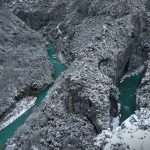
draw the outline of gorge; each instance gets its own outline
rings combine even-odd
[[[1,149],[10,150],[83,150],[135,150],[149,150],[150,128],[150,55],[150,4],[149,0],[83,0],[82,1],[76,0],[19,0],[1,0],[0,5],[0,107],[0,141]],[[4,122],[10,117],[14,118],[17,111],[23,113],[21,109],[30,108],[35,102],[35,105],[12,123],[5,128]]]
[[[43,91],[38,94],[37,93],[37,98],[35,103],[33,107],[28,110],[22,115],[18,118],[12,123],[0,131],[0,150],[4,149],[5,145],[7,140],[12,137],[17,129],[22,125],[23,125],[26,120],[31,114],[34,108],[39,107],[42,101],[45,97],[46,96],[48,91],[50,87],[47,87],[47,88],[43,90]],[[48,49],[49,58],[51,62],[54,66],[55,73],[54,75],[54,79],[57,79],[65,69],[65,65],[61,64],[57,59],[55,55],[55,50],[51,44],[49,44]]]

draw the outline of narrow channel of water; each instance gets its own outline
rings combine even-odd
[[[137,89],[140,83],[141,79],[141,73],[137,74],[139,75],[129,76],[131,77],[127,77],[122,81],[124,82],[119,83],[118,88],[119,88],[119,92],[120,92],[119,98],[121,105],[121,122],[122,122],[133,114],[136,108],[136,104],[135,95]]]
[[[57,79],[66,68],[66,66],[58,61],[56,58],[55,54],[55,50],[53,46],[49,44],[48,46],[49,50],[48,52],[49,54],[50,61],[54,68],[54,74],[53,78],[56,79]]]
[[[31,108],[26,112],[18,118],[12,123],[8,126],[2,130],[0,132],[0,150],[3,150],[5,146],[6,141],[12,137],[17,129],[22,125],[23,125],[28,117],[32,114],[34,107],[34,105],[32,108]],[[56,59],[55,54],[55,50],[50,44],[48,47],[48,52],[51,63],[54,67],[54,79],[57,79],[66,68],[64,64],[62,64]],[[37,99],[35,103],[35,106],[38,107],[39,107],[42,101],[45,97],[46,96],[48,91],[50,87],[47,87],[46,89],[41,92],[42,93],[37,94]]]
[[[140,83],[141,78],[141,74],[137,75],[135,75],[130,77],[126,77],[123,82],[119,83],[118,87],[119,89],[120,94],[119,97],[121,105],[121,122],[122,122],[127,118],[134,113],[136,106],[135,97],[135,93]],[[0,132],[0,150],[4,150],[3,149],[7,140],[11,138],[19,127],[24,124],[26,119],[32,114],[33,110],[34,107],[33,107],[30,109],[25,113],[8,126],[2,130]],[[48,52],[51,63],[53,65],[54,69],[54,79],[57,79],[66,68],[64,64],[62,64],[56,59],[55,54],[55,50],[50,44],[48,47]],[[35,105],[35,106],[39,107],[42,101],[45,97],[46,96],[49,89],[49,87],[37,95],[37,99]]]

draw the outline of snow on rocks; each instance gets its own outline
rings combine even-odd
[[[21,100],[21,101],[17,103],[14,109],[4,117],[0,123],[0,130],[4,129],[6,127],[13,122],[28,110],[33,106],[36,100],[36,97],[28,97]]]
[[[110,129],[106,130],[105,130],[95,138],[96,142],[95,141],[95,145],[100,147],[104,149],[105,150],[127,150],[125,149],[134,150],[141,150],[141,149],[145,150],[149,150],[150,144],[149,140],[150,138],[150,110],[146,109],[142,109],[140,110],[135,112],[135,114],[130,117],[121,124],[121,126],[117,127],[116,130],[110,131]]]

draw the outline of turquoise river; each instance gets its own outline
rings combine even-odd
[[[118,86],[120,94],[119,97],[121,105],[121,122],[125,120],[127,118],[134,113],[136,104],[135,103],[135,93],[140,83],[141,77],[141,75],[133,75],[135,76],[126,77]],[[0,150],[3,150],[5,145],[6,141],[12,137],[17,129],[21,126],[32,113],[34,108],[40,106],[40,105],[42,101],[45,97],[50,87],[49,87],[37,95],[37,99],[35,105],[36,106],[34,106],[21,116],[8,126],[2,130],[0,132]],[[54,70],[54,79],[57,79],[66,68],[64,64],[62,64],[58,61],[57,60],[55,56],[55,50],[50,44],[48,50],[50,51],[48,51],[51,64],[53,64]]]
[[[136,104],[135,95],[137,89],[140,83],[141,79],[141,73],[139,73],[139,74],[128,77],[127,77],[122,81],[124,82],[119,83],[118,88],[119,88],[119,92],[120,92],[119,98],[121,105],[121,122],[122,122],[126,119],[133,114],[136,108]]]
[[[47,87],[46,89],[41,92],[42,93],[37,94],[37,99],[35,103],[35,105],[22,115],[18,118],[12,123],[2,130],[0,132],[0,150],[3,150],[5,146],[6,141],[12,137],[17,129],[22,125],[23,125],[28,117],[32,114],[34,107],[39,107],[42,101],[45,97],[46,96],[48,91],[50,87]],[[62,64],[56,59],[55,54],[55,50],[50,44],[48,48],[48,52],[50,60],[50,61],[54,68],[54,79],[57,79],[66,68],[64,64]]]

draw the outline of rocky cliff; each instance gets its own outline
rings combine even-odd
[[[118,95],[117,84],[125,73],[133,71],[142,65],[145,65],[146,72],[141,84],[139,93],[141,92],[138,105],[142,107],[144,101],[148,103],[148,89],[144,90],[143,86],[145,82],[144,78],[149,79],[148,63],[146,66],[146,61],[150,62],[148,57],[149,49],[149,16],[150,4],[148,0],[119,0],[112,1],[108,0],[99,0],[89,1],[85,0],[81,1],[63,0],[52,1],[34,0],[30,1],[24,0],[15,0],[3,5],[3,7],[8,8],[13,12],[31,28],[41,33],[48,41],[52,42],[58,52],[64,56],[66,64],[68,67],[67,71],[57,80],[48,94],[40,108],[32,114],[32,115],[22,127],[18,130],[13,138],[8,141],[6,149],[16,149],[20,148],[24,150],[29,149],[84,149],[94,150],[97,149],[102,149],[107,142],[104,144],[94,144],[94,139],[97,134],[110,127],[112,118],[119,116],[118,105]],[[117,135],[122,131],[116,131]],[[141,117],[143,112],[139,112]],[[118,148],[115,144],[114,149]],[[123,145],[120,144],[122,149]],[[147,107],[149,105],[143,105]]]

